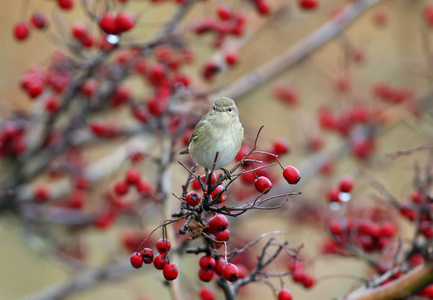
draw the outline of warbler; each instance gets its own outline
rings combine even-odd
[[[206,174],[212,167],[218,152],[218,155],[215,166],[215,170],[223,168],[233,161],[240,149],[244,136],[244,130],[239,119],[239,113],[234,101],[227,97],[219,97],[214,100],[212,107],[202,118],[197,124],[194,130],[190,140],[188,149],[181,152],[181,154],[189,153],[194,161],[198,164],[204,167]]]

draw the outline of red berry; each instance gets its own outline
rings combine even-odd
[[[353,178],[349,176],[345,176],[340,180],[340,184],[339,184],[341,193],[342,192],[349,193],[353,189],[354,183],[354,182]]]
[[[128,170],[125,175],[125,181],[130,184],[137,185],[141,182],[141,174],[139,170],[132,168]]]
[[[396,228],[393,222],[389,221],[381,224],[380,231],[380,236],[388,237],[392,237],[394,236],[396,232]]]
[[[224,190],[224,186],[223,185],[219,185],[211,192],[210,196],[211,194],[212,201],[215,200],[219,193],[223,190]],[[221,203],[226,201],[227,197],[224,192],[220,195],[220,197],[217,202],[217,203]]]
[[[273,150],[274,154],[279,155],[283,155],[289,152],[290,151],[290,147],[288,143],[285,139],[281,138],[277,138],[274,142],[273,146]]]
[[[302,283],[303,284],[305,288],[311,288],[315,283],[315,278],[314,276],[310,274],[306,274]]]
[[[214,258],[210,255],[205,255],[200,258],[199,263],[200,268],[209,270],[214,269],[216,262]]]
[[[74,5],[74,4],[73,0],[57,0],[58,5],[61,9],[68,10],[72,9]]]
[[[15,39],[20,40],[24,40],[28,37],[30,32],[29,29],[28,23],[24,21],[19,21],[14,27],[13,31]]]
[[[232,18],[232,13],[229,7],[225,4],[219,4],[217,8],[217,13],[218,17],[222,20],[228,20]]]
[[[424,17],[428,25],[428,26],[433,27],[433,6],[431,3],[424,8]]]
[[[143,261],[145,264],[149,264],[153,262],[154,255],[152,249],[148,248],[144,248],[141,252],[142,257]]]
[[[117,30],[120,32],[125,32],[131,29],[135,26],[135,20],[133,16],[126,12],[120,12],[117,16],[115,21]]]
[[[48,23],[48,21],[45,15],[39,12],[34,12],[31,16],[31,21],[34,27],[38,28],[39,29],[43,29],[47,27]]]
[[[167,254],[163,253],[160,253],[154,257],[153,263],[155,268],[159,270],[162,270],[166,264],[167,266],[168,264],[169,263]]]
[[[112,35],[118,34],[118,30],[116,22],[116,18],[114,14],[111,12],[108,12],[104,13],[99,21],[99,27],[104,31],[109,34],[114,34]]]
[[[168,264],[164,266],[163,271],[164,278],[169,281],[175,280],[177,278],[178,274],[178,270],[177,265],[172,263],[173,264]]]
[[[317,9],[318,5],[317,0],[299,0],[299,4],[300,8],[307,10],[312,10]]]
[[[224,215],[220,214],[217,214],[209,220],[208,225],[210,234],[211,233],[217,233],[227,229],[228,223],[227,219]]]
[[[282,85],[278,85],[274,87],[272,92],[274,97],[286,104],[290,105],[294,105],[298,103],[299,101],[299,96],[298,92],[294,87]]]
[[[423,195],[421,191],[417,188],[416,188],[412,190],[410,196],[412,202],[417,204],[421,204],[423,201]]]
[[[332,202],[339,202],[341,201],[339,197],[340,191],[337,187],[331,187],[328,191],[327,196],[329,201]]]
[[[248,154],[251,150],[251,148],[247,146],[243,145],[242,145],[240,149],[235,158],[237,162],[238,161],[241,161],[247,153]]]
[[[114,187],[114,192],[117,194],[115,195],[121,196],[126,195],[128,192],[128,184],[123,180],[116,182],[115,186]]]
[[[199,294],[200,300],[213,300],[215,299],[215,295],[213,291],[209,288],[205,286],[204,286],[200,288]]]
[[[292,166],[287,166],[283,171],[283,176],[288,183],[291,184],[297,184],[301,178],[300,175],[299,171],[294,167]]]
[[[82,40],[87,34],[87,29],[85,25],[81,23],[77,23],[72,26],[71,32],[73,36],[74,37],[78,40]]]
[[[228,241],[230,236],[230,231],[227,229],[224,230],[215,234],[215,238],[219,241]]]
[[[171,244],[169,240],[164,238],[162,238],[156,242],[156,247],[159,253],[165,253],[169,252],[170,248],[171,248]]]
[[[130,260],[132,266],[137,269],[142,267],[143,262],[143,258],[141,254],[137,252],[136,252],[131,255]]]
[[[225,56],[225,60],[228,66],[232,66],[236,65],[239,61],[239,56],[238,52],[234,51],[227,51],[224,56]]]
[[[223,268],[226,264],[225,259],[221,257],[216,260],[214,270],[217,275],[222,276],[222,270]]]
[[[48,98],[45,103],[45,108],[47,112],[52,113],[56,112],[59,108],[59,105],[57,97],[53,96],[52,96]]]
[[[214,271],[211,269],[206,269],[200,268],[198,272],[198,276],[201,281],[207,282],[211,281],[214,275]]]
[[[291,300],[293,299],[292,294],[289,290],[285,289],[282,289],[278,294],[278,300]]]
[[[49,198],[50,194],[50,192],[47,186],[43,185],[40,185],[36,187],[33,193],[34,195],[35,200],[39,202],[43,202],[47,200]]]
[[[238,278],[238,269],[235,264],[229,263],[222,268],[222,274],[225,279],[231,282],[233,282],[237,280]]]
[[[343,226],[341,222],[337,220],[332,220],[329,226],[330,232],[334,235],[341,235],[343,232]]]
[[[304,280],[306,275],[305,271],[301,268],[296,268],[296,270],[292,273],[292,277],[293,281],[300,283],[303,283]]]
[[[190,191],[186,196],[185,200],[187,203],[189,205],[193,207],[197,206],[201,201],[201,195],[198,193],[194,191]]]
[[[257,191],[261,193],[266,194],[269,192],[272,187],[272,183],[268,178],[264,176],[259,176],[255,181],[255,187]]]

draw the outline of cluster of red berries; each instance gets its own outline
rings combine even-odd
[[[102,30],[108,34],[117,35],[121,34],[134,28],[135,24],[135,19],[132,15],[127,12],[121,12],[116,15],[111,12],[105,12],[100,18],[98,24],[101,30]]]
[[[291,275],[293,281],[302,285],[306,288],[308,289],[313,287],[316,281],[316,280],[315,276],[308,272],[307,271],[303,263],[297,259],[295,258],[290,261],[288,268],[289,271],[292,272]]]
[[[388,220],[377,222],[365,218],[357,219],[352,218],[344,220],[331,219],[329,225],[329,230],[335,242],[340,248],[346,245],[355,245],[363,249],[364,251],[369,252],[377,251],[381,250],[388,245],[390,241],[395,235],[397,231],[396,225],[392,221]]]
[[[429,198],[418,188],[414,188],[411,192],[409,196],[410,202],[405,202],[401,203],[399,208],[400,214],[410,221],[416,223],[419,229],[419,231],[425,238],[429,239],[433,238],[433,220],[431,215],[431,211],[432,207]]]
[[[327,197],[328,201],[332,203],[333,202],[339,203],[340,202],[346,202],[351,199],[350,198],[350,194],[352,190],[354,187],[354,181],[352,177],[348,176],[343,176],[345,177],[341,178],[339,183],[337,187],[332,187],[328,190]]]
[[[213,32],[215,36],[214,42],[213,43],[214,47],[220,48],[223,44],[225,40],[228,36],[235,36],[239,37],[244,35],[247,21],[246,16],[242,13],[231,10],[228,6],[224,5],[218,5],[216,13],[218,17],[208,16],[203,18],[196,21],[194,26],[194,30],[197,35]]]
[[[13,29],[13,34],[16,40],[20,40],[19,41],[27,39],[30,33],[30,27],[28,22],[24,21],[18,21],[20,22],[16,23]],[[42,29],[46,29],[48,26],[48,20],[45,15],[39,12],[34,12],[30,17],[30,22],[33,26],[35,28],[40,30]]]
[[[8,121],[0,130],[0,157],[11,156],[16,156],[22,153],[27,149],[27,145],[25,137],[26,129],[26,125],[24,122],[16,121]]]
[[[227,263],[223,257],[220,257],[215,260],[211,255],[205,255],[200,258],[199,263],[200,268],[198,274],[199,279],[204,282],[208,282],[211,281],[215,274],[223,277],[227,280],[231,282],[236,281],[239,277],[239,271],[236,265],[231,263]]]
[[[116,182],[113,189],[115,194],[119,196],[123,196],[127,194],[130,186],[134,186],[139,194],[150,194],[152,188],[150,183],[145,179],[141,178],[141,174],[139,170],[134,168],[130,168],[132,169],[127,170],[125,174],[125,178]]]
[[[153,263],[154,267],[159,270],[163,271],[164,278],[168,281],[171,281],[176,279],[178,275],[178,269],[176,264],[169,262],[168,252],[171,248],[171,244],[169,240],[165,238],[161,238],[161,239],[157,241],[156,246],[158,253],[155,257],[152,248],[144,248],[139,252],[135,252],[131,255],[130,259],[131,265],[135,268],[141,268],[143,264],[149,264]]]

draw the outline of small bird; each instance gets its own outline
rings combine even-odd
[[[214,102],[208,113],[202,117],[202,118],[197,124],[190,140],[188,149],[181,152],[180,154],[184,154],[189,153],[194,161],[205,168],[205,173],[208,174],[208,170],[212,168],[217,152],[218,156],[216,163],[215,169],[223,168],[233,161],[240,149],[244,136],[244,130],[240,121],[238,111],[234,101],[227,97],[217,97]]]

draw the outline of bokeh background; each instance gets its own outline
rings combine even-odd
[[[241,119],[248,136],[253,137],[261,125],[265,126],[258,146],[267,148],[276,137],[283,137],[290,142],[292,150],[289,156],[283,158],[283,164],[308,167],[311,155],[304,150],[310,136],[322,133],[317,123],[317,108],[324,104],[336,107],[348,105],[355,99],[368,103],[378,101],[371,95],[371,86],[379,80],[386,80],[397,86],[413,88],[417,97],[423,98],[431,89],[428,79],[429,61],[426,44],[432,37],[423,19],[423,10],[428,1],[393,0],[382,3],[367,11],[340,35],[282,74],[236,99]],[[307,261],[314,261],[309,268],[318,278],[332,274],[355,274],[368,277],[369,269],[362,263],[352,259],[331,258],[321,259],[317,257],[326,229],[295,220],[292,213],[305,203],[320,203],[323,210],[328,210],[325,198],[326,188],[345,174],[355,174],[361,168],[385,185],[398,198],[404,198],[411,189],[415,163],[424,163],[425,153],[394,159],[387,158],[386,153],[418,146],[431,142],[432,132],[431,109],[424,111],[423,118],[416,118],[401,107],[388,110],[392,122],[382,130],[374,157],[367,161],[356,160],[345,152],[337,158],[334,176],[324,177],[317,174],[304,179],[296,189],[303,192],[302,196],[295,197],[280,211],[255,213],[238,220],[237,226],[248,236],[253,237],[268,231],[283,230],[287,232],[285,237],[293,247],[303,244]],[[0,14],[0,38],[2,42],[0,60],[0,117],[7,118],[16,110],[33,111],[36,105],[28,100],[18,86],[19,79],[29,67],[46,64],[54,50],[62,47],[61,42],[49,34],[33,31],[29,40],[19,44],[12,37],[12,27],[23,15],[23,2],[28,2],[27,11],[40,10],[61,18],[58,25],[68,27],[76,20],[84,16],[79,8],[69,13],[57,13],[52,1],[4,1]],[[28,237],[24,224],[16,217],[8,214],[0,216],[0,299],[17,299],[29,296],[47,287],[67,281],[76,274],[51,255],[43,240]],[[239,49],[241,60],[240,65],[226,73],[214,83],[214,87],[220,87],[251,71],[287,50],[325,22],[347,1],[323,0],[316,12],[301,12],[294,1],[288,1],[271,21],[258,18],[257,28]],[[140,269],[118,279],[100,283],[88,290],[71,295],[66,299],[138,299],[150,294],[155,299],[169,299],[169,293],[162,283],[162,275],[154,270]],[[85,271],[110,261],[127,257],[119,242],[123,230],[131,225],[120,222],[106,231],[88,230],[81,238],[88,256]],[[353,280],[343,277],[320,281],[312,290],[306,290],[286,279],[286,286],[292,290],[296,299],[329,299],[342,296],[353,285]],[[153,34],[174,9],[173,3],[162,3],[156,7],[149,4],[143,9],[143,1],[134,1],[130,7],[131,11],[143,10],[143,14],[136,32],[130,38],[143,39]],[[197,292],[197,257],[192,256],[184,258],[179,266],[181,286],[190,292]],[[276,83],[294,86],[299,91],[300,99],[298,106],[290,106],[273,99],[272,88]],[[362,176],[357,176],[357,185],[353,198],[353,205],[374,205],[371,195],[372,189]],[[270,299],[273,293],[264,285],[256,282],[239,295],[239,299]],[[342,73],[348,74],[352,83],[352,92],[343,96],[335,90],[334,81]],[[348,44],[365,53],[365,62],[347,65],[345,52]],[[202,1],[187,19],[213,12],[218,3],[214,1]],[[185,176],[182,167],[173,165],[173,192],[179,192]],[[327,133],[324,152],[334,150],[343,144],[342,138]],[[215,52],[205,42],[196,42],[201,63]],[[384,10],[389,16],[386,26],[377,27],[372,20],[377,10]],[[112,143],[106,149],[92,148],[86,153],[90,159],[100,157],[118,144]],[[404,221],[401,226],[403,236],[411,231]],[[248,5],[232,1],[234,8]],[[138,91],[142,88],[138,81],[132,85]],[[185,299],[193,299],[193,294],[186,294]],[[281,5],[270,1],[274,8]],[[218,293],[218,299],[222,299],[222,293]]]

